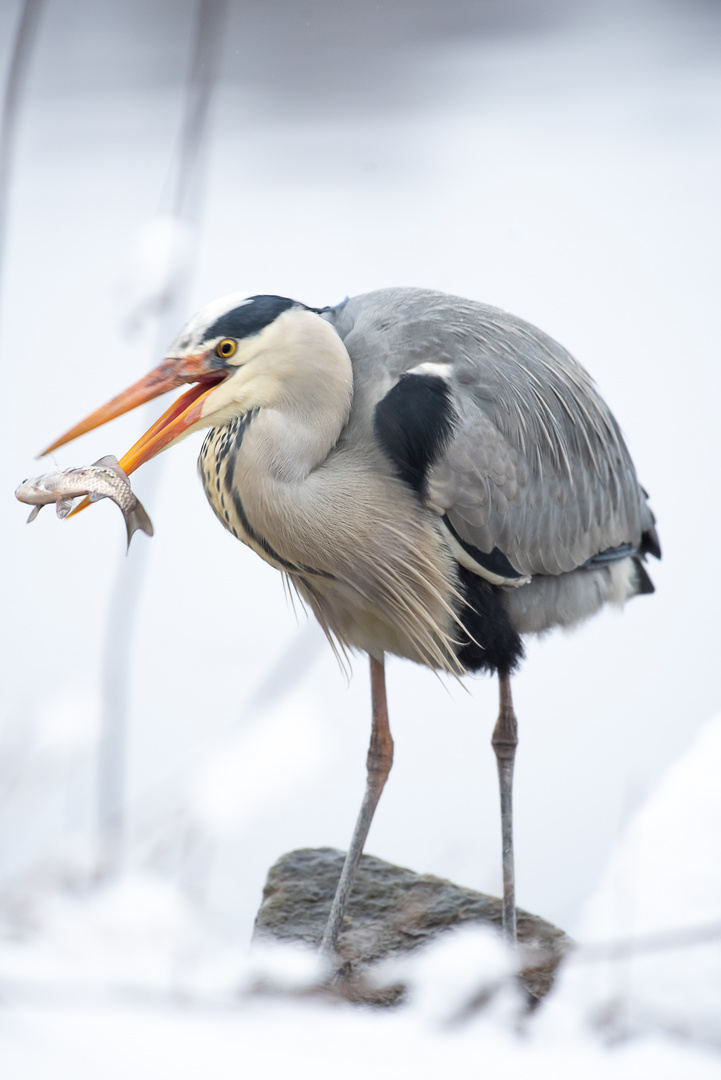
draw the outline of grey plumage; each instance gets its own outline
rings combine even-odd
[[[585,370],[557,343],[528,323],[486,305],[425,290],[389,289],[358,296],[321,316],[337,330],[353,365],[348,388],[332,363],[318,362],[315,370],[299,345],[295,369],[283,373],[292,390],[275,409],[251,410],[208,433],[199,463],[209,500],[223,524],[289,577],[326,629],[342,644],[377,654],[386,650],[461,674],[457,644],[465,603],[455,567],[459,562],[500,588],[504,607],[519,634],[575,625],[609,602],[622,603],[641,589],[638,552],[657,549],[653,518],[618,426]],[[422,500],[402,482],[373,430],[378,405],[406,373],[444,380],[453,412],[452,432],[440,455],[428,464]],[[467,552],[472,549],[504,556],[510,567],[508,574],[493,574]],[[194,350],[215,333],[202,323],[181,336],[183,350]],[[302,306],[285,307],[274,323],[314,319]],[[312,390],[312,401],[299,403],[300,382]]]
[[[367,441],[374,408],[404,371],[432,369],[449,383],[458,420],[451,443],[428,477],[428,502],[444,510],[460,537],[486,553],[498,547],[521,575],[532,575],[529,584],[504,588],[504,601],[519,632],[540,632],[555,626],[571,626],[597,612],[605,602],[622,603],[639,590],[639,571],[631,557],[642,548],[645,533],[649,550],[660,555],[652,514],[617,423],[585,370],[553,339],[525,321],[487,305],[425,290],[385,289],[354,298],[329,319],[341,335],[353,361],[355,388],[353,410],[343,439],[349,443]],[[613,569],[613,556],[600,571],[583,568],[594,555],[624,546],[619,555],[623,566]]]
[[[385,289],[352,298],[335,308],[313,309],[280,296],[226,297],[208,306],[184,327],[161,366],[56,441],[54,447],[181,383],[195,382],[120,462],[127,473],[193,430],[209,428],[198,462],[207,497],[222,524],[283,573],[316,615],[334,647],[364,649],[371,657],[373,724],[366,793],[323,943],[327,953],[335,951],[357,862],[392,759],[382,660],[387,651],[459,676],[473,670],[497,671],[500,685],[500,712],[492,741],[499,765],[504,862],[504,933],[516,939],[511,817],[511,782],[517,734],[509,679],[522,654],[520,635],[575,625],[603,607],[654,590],[642,562],[648,554],[661,557],[654,519],[617,423],[586,372],[557,342],[524,321],[489,306],[427,290]]]
[[[389,289],[354,298],[335,316],[327,316],[343,338],[353,360],[356,390],[350,427],[368,428],[368,414],[401,373],[429,363],[444,366],[459,419],[451,444],[429,476],[429,501],[444,508],[460,536],[485,552],[498,546],[521,574],[556,575],[572,571],[600,552],[627,542],[640,547],[642,533],[653,529],[653,518],[617,424],[585,370],[562,347],[537,328],[496,308],[425,290]]]

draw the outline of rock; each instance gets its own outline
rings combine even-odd
[[[501,900],[429,875],[422,875],[366,854],[360,862],[339,943],[339,953],[344,963],[345,997],[377,1004],[394,1004],[403,998],[403,986],[374,990],[363,978],[363,972],[380,960],[413,950],[455,927],[471,923],[491,924],[500,931],[502,919]],[[276,940],[320,945],[345,856],[343,852],[333,849],[300,849],[282,856],[269,871],[255,925],[254,940]],[[564,932],[538,917],[517,908],[519,944],[523,945],[521,978],[534,1002],[546,994],[552,985],[557,967],[572,941]]]

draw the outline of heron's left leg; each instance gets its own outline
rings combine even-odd
[[[506,673],[499,673],[500,705],[498,718],[492,737],[492,745],[496,754],[500,788],[503,872],[503,901],[502,916],[503,936],[508,943],[515,945],[517,937],[515,897],[515,878],[513,836],[512,791],[515,755],[518,742],[517,723],[512,703],[510,675]]]
[[[375,810],[383,790],[393,762],[393,742],[389,728],[383,656],[379,661],[370,656],[372,712],[372,729],[367,761],[367,777],[365,794],[336,892],[321,946],[321,953],[328,955],[335,955],[347,903]]]

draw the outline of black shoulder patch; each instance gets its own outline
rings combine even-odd
[[[284,311],[295,306],[304,307],[293,299],[271,295],[258,295],[249,298],[246,302],[219,317],[205,332],[203,340],[211,340],[221,336],[241,339],[257,333],[272,322]]]
[[[439,376],[404,374],[376,407],[374,418],[375,434],[383,448],[394,463],[401,479],[422,494],[428,469],[448,444],[456,421],[456,414],[451,400],[450,389],[445,380]]]

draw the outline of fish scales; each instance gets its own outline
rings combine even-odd
[[[108,455],[91,465],[56,471],[25,480],[16,490],[15,494],[19,501],[33,506],[27,522],[33,521],[44,505],[55,503],[58,516],[64,519],[70,512],[74,499],[86,495],[92,502],[108,497],[120,508],[126,523],[128,546],[135,531],[140,529],[152,537],[153,527],[149,517],[136,495],[132,491],[129,479],[114,456]]]

